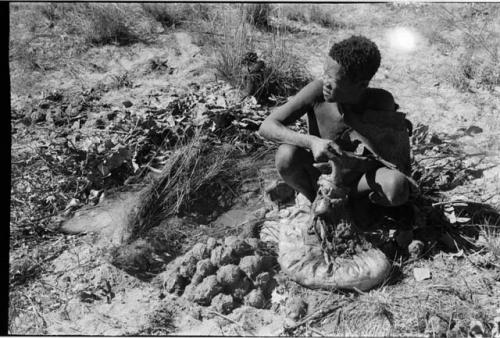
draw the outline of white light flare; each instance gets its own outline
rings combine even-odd
[[[414,51],[417,47],[418,42],[419,38],[417,33],[408,28],[404,27],[398,27],[390,29],[386,33],[386,38],[389,44],[390,49],[402,53],[408,53]]]

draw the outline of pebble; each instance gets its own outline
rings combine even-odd
[[[446,333],[448,329],[448,323],[447,323],[439,317],[437,316],[432,316],[427,320],[427,324],[425,329],[425,333],[437,337],[445,336],[446,338]]]
[[[263,262],[262,257],[253,255],[251,256],[246,256],[240,259],[239,268],[249,277],[253,279],[258,274],[262,271],[263,267]]]
[[[429,269],[427,268],[414,268],[413,273],[416,281],[419,282],[431,278],[431,273]]]
[[[423,242],[419,240],[413,240],[408,246],[408,251],[410,255],[410,258],[414,259],[419,257],[423,252],[425,246]]]
[[[198,261],[198,262],[196,266],[196,274],[201,275],[199,276],[205,277],[212,274],[216,271],[216,267],[214,266],[209,258]]]
[[[217,242],[215,238],[211,237],[209,238],[208,238],[206,243],[207,247],[207,249],[211,251],[217,246]]]
[[[218,294],[222,291],[222,287],[218,284],[217,279],[215,275],[212,275],[207,277],[194,289],[193,294],[193,301],[201,305],[209,305],[212,299]]]
[[[238,266],[233,264],[229,264],[221,267],[217,272],[217,281],[221,286],[225,286],[231,288],[232,288],[239,282],[240,282],[243,276],[242,271]]]
[[[266,303],[266,301],[263,293],[262,290],[258,289],[253,289],[244,299],[244,304],[250,306],[260,309],[264,308]]]
[[[235,304],[232,296],[221,293],[217,295],[212,299],[211,304],[213,306],[214,310],[222,314],[227,314],[231,312],[235,306]]]
[[[289,318],[295,321],[296,321],[304,317],[307,312],[307,310],[308,304],[298,297],[292,297],[286,302],[285,311],[285,315]]]

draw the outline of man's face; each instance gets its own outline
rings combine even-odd
[[[368,81],[361,80],[357,81],[351,80],[345,73],[343,67],[329,56],[327,56],[324,66],[324,72],[322,77],[323,83],[323,93],[325,101],[329,102],[350,103],[357,103],[361,95],[368,85]]]

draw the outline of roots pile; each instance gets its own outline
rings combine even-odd
[[[255,238],[241,239],[235,236],[228,236],[224,241],[209,238],[206,243],[198,243],[186,254],[177,258],[167,266],[167,270],[156,277],[156,281],[160,283],[165,290],[170,293],[180,295],[188,300],[204,306],[209,306],[216,311],[225,314],[230,313],[235,308],[243,304],[259,308],[269,308],[272,291],[277,284],[274,276],[277,263],[275,256],[266,255],[262,242]]]

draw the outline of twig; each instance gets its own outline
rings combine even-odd
[[[312,327],[309,327],[310,330],[315,333],[321,336],[326,336],[325,334],[318,330]]]
[[[462,278],[464,282],[464,283],[467,288],[469,292],[469,297],[471,301],[472,303],[473,301],[473,295],[472,291],[469,286],[465,279],[466,278]]]
[[[482,203],[485,203],[490,200],[494,197],[498,196],[498,193],[493,193],[492,195],[486,198],[483,198]]]
[[[162,172],[162,170],[161,169],[157,169],[153,167],[148,164],[147,163],[144,167],[157,174],[161,174]]]
[[[366,293],[362,291],[358,288],[357,287],[353,287],[353,290],[357,292],[358,294],[362,295],[366,294]]]
[[[446,201],[433,203],[432,205],[433,207],[442,205],[451,204],[461,203],[470,204],[483,204],[483,203],[470,200],[462,199],[456,199],[454,200]]]
[[[348,303],[348,301],[345,301],[335,305],[330,305],[329,307],[321,309],[315,312],[293,325],[286,328],[288,330],[293,330],[307,323],[315,321],[322,317],[323,317],[331,312],[335,311]]]
[[[226,316],[215,311],[208,311],[208,313],[211,313],[216,315],[239,326],[244,332],[247,332],[251,334],[249,335],[256,336],[250,331],[245,329],[242,324]]]
[[[41,319],[44,326],[47,327],[47,323],[44,317],[39,312],[37,307],[29,296],[25,294],[23,294],[28,300],[30,304],[31,304],[36,315]]]
[[[336,330],[339,326],[341,321],[342,309],[340,309],[337,313],[336,322],[335,320],[335,324]]]

